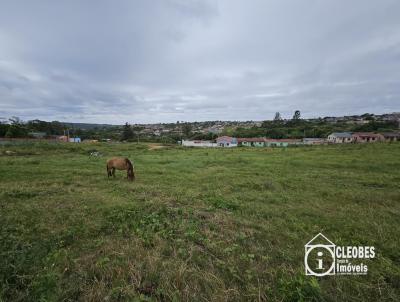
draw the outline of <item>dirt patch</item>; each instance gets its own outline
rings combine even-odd
[[[165,146],[163,145],[158,144],[154,143],[150,143],[149,145],[148,143],[148,148],[149,150],[153,150],[165,148]]]

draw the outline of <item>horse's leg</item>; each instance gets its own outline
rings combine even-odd
[[[115,168],[113,166],[112,171],[112,175],[115,179]]]

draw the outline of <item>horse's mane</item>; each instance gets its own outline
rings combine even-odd
[[[130,170],[133,170],[133,166],[131,162],[128,158],[125,158],[125,161],[128,166]]]

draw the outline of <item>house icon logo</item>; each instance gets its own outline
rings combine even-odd
[[[325,236],[321,233],[319,233],[305,245],[305,267],[306,275],[320,276],[331,275],[335,275],[335,251],[336,245]]]

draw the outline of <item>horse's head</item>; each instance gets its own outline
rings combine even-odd
[[[135,175],[133,169],[134,168],[129,168],[128,171],[128,178],[131,182],[132,181],[135,179]]]

